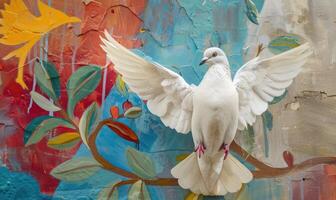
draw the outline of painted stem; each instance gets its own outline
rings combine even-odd
[[[259,44],[257,48],[257,53],[255,57],[258,57],[260,54],[265,48],[264,46],[263,48],[263,44]]]
[[[321,164],[336,164],[336,157],[320,157],[307,160],[299,164],[295,165],[291,167],[279,168],[275,168],[268,165],[257,159],[244,150],[241,146],[234,142],[232,142],[230,149],[232,150],[248,162],[257,168],[257,170],[252,172],[255,179],[264,178],[278,177],[286,175],[312,167]],[[113,120],[109,118],[104,120],[100,122],[89,137],[89,141],[88,144],[94,158],[102,165],[104,169],[108,170],[132,180],[128,180],[122,181],[114,186],[117,187],[121,185],[132,184],[141,179],[142,178],[135,174],[122,169],[115,166],[110,163],[104,158],[100,155],[97,149],[96,143],[96,139],[102,127]],[[159,178],[151,180],[147,179],[143,180],[147,185],[170,186],[177,186],[178,184],[177,179],[173,178]]]
[[[336,157],[320,157],[309,159],[298,164],[294,165],[290,167],[278,168],[267,165],[254,157],[247,152],[240,146],[237,143],[233,142],[230,147],[231,149],[232,150],[238,154],[248,162],[257,168],[257,170],[252,172],[254,176],[255,179],[262,178],[270,178],[283,176],[287,175],[310,168],[311,167],[322,164],[336,164]]]
[[[111,122],[113,120],[109,119],[105,119],[105,120],[100,121],[96,128],[95,128],[91,134],[88,139],[88,144],[90,149],[93,156],[104,168],[122,176],[133,179],[139,179],[141,178],[132,173],[117,167],[111,164],[104,158],[99,153],[96,144],[96,139],[102,127],[107,123]]]
[[[269,167],[269,169],[258,170],[253,172],[254,178],[270,178],[283,176],[287,175],[300,171],[304,170],[317,165],[324,164],[336,164],[336,157],[316,157],[318,158],[313,158],[293,166],[294,167],[277,168]]]
[[[73,125],[74,125],[75,128],[76,126],[76,130],[79,134],[79,129],[78,124],[75,123],[70,117],[65,110],[64,110],[59,101],[56,101],[54,102],[57,107],[61,108],[60,112],[59,110],[61,116]]]

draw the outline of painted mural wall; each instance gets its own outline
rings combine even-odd
[[[0,115],[0,199],[155,199],[197,199],[258,200],[262,199],[287,200],[336,200],[336,176],[335,157],[336,131],[335,77],[336,43],[334,34],[336,30],[336,3],[332,0],[317,1],[311,0],[107,0],[0,0]],[[199,84],[207,69],[198,65],[205,49],[212,46],[220,47],[227,54],[233,74],[247,61],[257,56],[266,58],[296,47],[308,41],[314,49],[314,54],[309,59],[303,71],[283,95],[272,102],[268,110],[258,119],[256,124],[237,134],[232,153],[254,172],[254,180],[243,186],[239,192],[221,197],[208,197],[194,194],[179,187],[169,170],[194,150],[191,135],[182,135],[164,126],[159,118],[149,112],[144,102],[126,86],[120,75],[116,74],[100,45],[104,30],[108,31],[120,43],[146,59],[158,62],[183,76],[188,83]]]

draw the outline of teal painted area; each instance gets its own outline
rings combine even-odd
[[[251,183],[247,185],[246,189],[247,191],[247,195],[249,198],[249,200],[274,199],[280,199],[284,198],[282,197],[284,193],[283,189],[283,186],[277,183],[275,179],[268,179],[264,180],[255,180]]]
[[[234,73],[243,64],[242,55],[242,51],[247,33],[246,23],[250,23],[247,19],[245,13],[245,2],[240,0],[220,1],[207,1],[203,6],[201,1],[188,1],[184,0],[170,1],[167,5],[167,1],[152,0],[149,4],[143,17],[144,21],[144,27],[149,30],[139,35],[144,41],[144,46],[140,50],[168,68],[177,68],[188,82],[198,84],[206,71],[206,66],[199,67],[198,64],[205,49],[212,46],[221,47],[227,55]],[[257,6],[261,7],[261,1],[256,1]]]
[[[0,167],[0,199],[3,200],[47,200],[51,199],[51,197],[41,194],[40,191],[38,183],[34,178],[24,173],[12,172],[8,170],[8,169],[4,167]],[[58,200],[60,199],[56,199],[54,200]]]

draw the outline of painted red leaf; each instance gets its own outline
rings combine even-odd
[[[288,167],[292,167],[294,162],[294,158],[291,152],[287,151],[284,151],[283,153],[283,157],[288,166]]]
[[[122,123],[115,121],[111,122],[109,122],[104,125],[106,125],[115,133],[122,138],[131,142],[133,142],[137,144],[139,144],[139,139],[135,132],[126,125]]]
[[[110,109],[110,113],[113,119],[115,119],[119,118],[119,108],[116,106],[112,106]]]
[[[123,111],[126,112],[129,108],[133,107],[133,104],[129,101],[127,100],[123,103],[122,108],[123,106]]]

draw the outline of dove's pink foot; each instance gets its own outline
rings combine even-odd
[[[224,161],[227,157],[229,152],[229,145],[224,143],[223,143],[220,148],[220,150],[223,150],[224,152]]]
[[[205,145],[203,143],[199,143],[195,149],[195,151],[200,159],[201,155],[203,155],[206,149]]]

